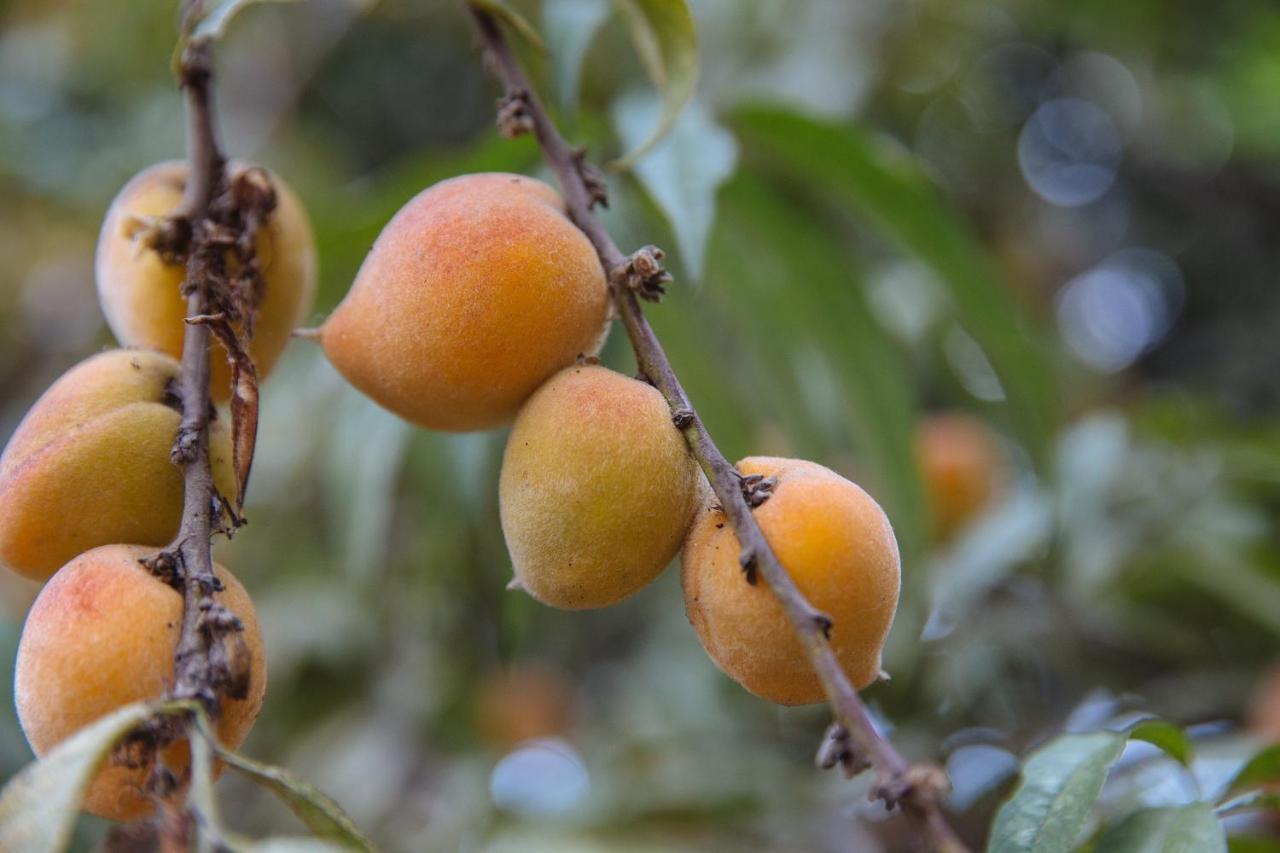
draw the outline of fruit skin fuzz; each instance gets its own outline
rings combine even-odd
[[[90,357],[61,376],[28,411],[0,457],[0,564],[41,582],[78,554],[102,544],[129,542],[160,547],[168,544],[178,532],[182,512],[184,487],[182,471],[171,462],[170,453],[181,417],[174,391],[181,367],[173,358],[156,352],[115,349]],[[215,483],[222,494],[235,495],[230,432],[225,419],[214,420],[210,429],[210,460]]]
[[[519,584],[540,602],[564,609],[600,608],[624,599],[656,578],[677,554],[702,493],[702,476],[658,391],[649,385],[599,366],[579,365],[560,371],[530,398],[515,421],[504,455],[499,490],[502,526]]]
[[[95,268],[99,301],[113,334],[125,346],[156,350],[181,359],[187,306],[181,290],[186,271],[182,265],[166,263],[159,254],[138,244],[138,230],[176,211],[181,204],[189,167],[183,161],[164,161],[141,171],[122,188],[107,210],[98,241]],[[248,348],[260,379],[265,379],[282,354],[292,334],[311,310],[317,280],[317,255],[313,233],[305,209],[293,191],[275,173],[267,173],[276,198],[276,205],[256,236],[256,255],[262,271],[262,291]],[[219,344],[213,343],[210,362],[210,392],[216,402],[223,403],[230,397],[230,368]],[[228,167],[228,179],[256,167],[234,160]]]
[[[563,200],[549,185],[520,175],[492,173],[460,176],[432,186],[408,202],[384,228],[364,262],[349,293],[320,330],[321,343],[330,361],[352,384],[389,410],[423,427],[454,431],[486,430],[510,422],[523,402],[550,376],[582,355],[594,355],[602,345],[608,322],[608,292],[603,269],[589,240],[566,216]]]
[[[862,488],[827,468],[811,462],[773,457],[748,457],[737,464],[743,476],[760,475],[774,480],[771,496],[752,512],[783,567],[810,604],[832,618],[831,644],[837,658],[857,690],[866,687],[880,677],[881,653],[897,608],[901,571],[897,542],[884,511]],[[705,650],[723,671],[755,695],[787,706],[823,702],[826,695],[806,652],[777,599],[762,581],[747,584],[739,561],[740,545],[723,512],[712,504],[699,511],[682,553],[682,580],[688,616]]]
[[[60,569],[42,590],[30,611],[18,646],[14,689],[19,721],[36,755],[42,756],[68,736],[106,714],[132,702],[162,699],[174,680],[174,660],[183,614],[183,597],[138,562],[155,553],[155,548],[130,545],[109,545],[85,552]],[[266,685],[266,666],[262,636],[249,594],[227,569],[215,565],[215,574],[225,588],[214,597],[240,619],[244,630],[232,636],[244,640],[235,660],[249,677],[242,699],[223,698],[216,730],[220,742],[233,750],[246,738],[261,708]],[[83,808],[93,814],[115,820],[132,820],[152,812],[155,802],[144,793],[150,767],[107,761],[91,784]],[[182,780],[189,763],[189,745],[182,739],[163,748],[166,765]]]

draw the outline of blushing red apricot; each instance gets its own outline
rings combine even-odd
[[[862,488],[820,465],[805,461],[772,457],[750,457],[737,464],[742,474],[776,478],[771,496],[753,514],[781,564],[810,603],[833,618],[832,647],[854,686],[861,689],[879,677],[882,650],[896,610],[900,585],[900,555],[890,523],[879,505]],[[742,575],[739,543],[723,512],[712,504],[700,510],[686,542],[682,559],[682,579],[688,616],[705,650],[723,671],[755,695],[787,706],[823,701],[823,689],[783,609],[763,580],[751,586]]]
[[[124,542],[163,546],[177,533],[183,502],[183,477],[169,458],[181,417],[174,389],[180,373],[180,363],[166,355],[144,350],[108,350],[79,363],[57,380],[33,406],[10,439],[0,459],[0,563],[39,582],[77,555],[99,545]],[[234,495],[235,481],[227,420],[219,418],[210,427],[210,450],[215,482],[223,495]]]
[[[137,560],[155,553],[155,548],[126,545],[108,545],[82,554],[60,569],[41,591],[25,623],[18,648],[14,692],[20,724],[36,755],[42,756],[73,733],[118,708],[134,702],[162,698],[174,680],[174,659],[183,613],[183,596],[143,567]],[[260,711],[267,682],[262,638],[252,603],[238,580],[222,566],[214,568],[224,587],[214,598],[241,619],[248,658],[248,689],[244,699],[223,699],[216,729],[219,740],[233,750],[245,739]],[[132,820],[151,812],[153,802],[142,792],[150,767],[107,762],[91,783],[83,809],[112,820]],[[189,763],[189,748],[184,741],[165,747],[165,764],[181,778]]]
[[[567,609],[603,607],[626,598],[656,578],[677,553],[699,499],[701,475],[672,419],[666,402],[654,387],[599,366],[579,365],[561,371],[536,392],[522,408],[510,433],[503,461],[499,489],[501,523],[518,581],[531,596],[546,604]]]
[[[409,201],[384,228],[360,269],[352,289],[321,329],[321,342],[330,361],[354,385],[386,408],[421,426],[456,431],[486,429],[509,422],[523,402],[556,371],[599,349],[606,327],[608,297],[603,271],[591,243],[566,216],[564,203],[552,188],[536,180],[512,174],[478,174],[458,177],[433,186]]]
[[[96,260],[96,279],[101,306],[114,335],[124,346],[151,349],[181,358],[187,305],[179,290],[186,270],[182,266],[166,264],[156,253],[144,249],[132,239],[138,222],[172,214],[182,201],[188,167],[185,162],[169,161],[150,166],[130,180],[111,203],[100,232]],[[299,199],[277,175],[269,175],[278,202],[256,237],[256,251],[263,274],[263,292],[256,316],[249,351],[260,379],[267,376],[289,342],[290,335],[310,309],[316,283],[316,249],[309,221]],[[229,398],[230,368],[219,344],[213,343],[211,357],[211,394],[219,403]],[[235,175],[251,168],[250,164],[233,162],[229,170]]]

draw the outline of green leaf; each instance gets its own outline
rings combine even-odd
[[[1188,806],[1146,809],[1134,812],[1102,836],[1094,853],[1226,853],[1227,847],[1223,826],[1206,803],[1195,803]]]
[[[314,837],[276,837],[254,841],[243,841],[231,844],[230,849],[235,853],[343,853],[351,848]]]
[[[685,0],[617,0],[627,20],[636,50],[649,76],[662,95],[663,107],[659,120],[645,140],[621,158],[609,164],[612,169],[622,171],[630,168],[670,131],[683,108],[693,95],[698,77],[697,39],[694,20]]]
[[[1263,785],[1280,781],[1280,744],[1272,744],[1253,756],[1237,774],[1228,786],[1227,796]]]
[[[1021,784],[998,812],[988,847],[989,853],[1066,853],[1076,845],[1109,770],[1125,748],[1126,736],[1113,732],[1062,735],[1032,754],[1024,764]]]
[[[1128,732],[1130,739],[1143,741],[1156,746],[1183,765],[1189,767],[1192,759],[1192,744],[1190,739],[1180,727],[1166,721],[1157,719],[1148,719],[1138,723]]]
[[[742,170],[722,191],[722,221],[713,240],[714,263],[709,266],[709,290],[725,298],[767,369],[787,368],[779,397],[771,408],[785,429],[800,440],[814,431],[801,415],[815,409],[815,400],[833,407],[824,423],[826,444],[841,447],[856,442],[868,486],[885,507],[902,546],[904,563],[912,564],[924,539],[923,499],[911,443],[916,404],[907,357],[874,320],[856,264],[809,208],[794,204],[756,176]],[[836,392],[805,395],[803,385],[828,377]],[[797,361],[796,341],[805,341],[818,358]],[[790,282],[804,282],[804,288],[791,287]],[[825,367],[823,378],[811,375]],[[824,414],[817,410],[810,421]]]
[[[547,49],[541,37],[533,26],[524,16],[514,9],[504,0],[468,0],[472,6],[493,16],[512,29],[525,41],[542,54]]]
[[[557,98],[562,107],[571,114],[575,111],[578,100],[582,65],[593,38],[608,17],[611,8],[607,0],[545,0],[541,12],[543,29],[545,33]]]
[[[1231,853],[1280,853],[1280,839],[1245,836],[1233,836],[1228,839],[1227,850]]]
[[[285,769],[253,761],[225,748],[213,738],[206,720],[201,723],[201,732],[217,754],[225,763],[276,794],[313,833],[320,838],[337,842],[346,849],[369,851],[374,849],[351,820],[334,801],[318,789]]]
[[[270,2],[294,2],[294,0],[202,0],[193,7],[192,12],[180,21],[179,34],[171,60],[171,67],[176,76],[180,72],[183,53],[190,44],[221,39],[232,18],[244,8],[255,3]]]
[[[1218,815],[1223,816],[1249,811],[1271,811],[1280,813],[1280,793],[1261,790],[1257,790],[1225,802],[1215,810]]]
[[[0,792],[0,849],[9,853],[41,853],[66,847],[88,787],[96,772],[117,744],[136,726],[154,715],[187,710],[190,706],[184,703],[135,703],[119,709],[101,718],[72,735],[39,760],[29,765],[10,780]]]
[[[634,167],[635,175],[666,218],[674,234],[687,274],[698,280],[703,272],[706,247],[716,212],[717,193],[721,185],[732,175],[737,162],[738,146],[732,135],[717,123],[706,108],[695,103],[680,116],[669,135],[654,146]],[[614,123],[626,146],[639,145],[663,107],[655,96],[643,94],[622,96],[614,105]]]
[[[913,158],[898,148],[852,127],[805,117],[781,108],[754,107],[739,112],[734,121],[748,154],[764,158],[779,172],[825,196],[849,212],[860,215],[931,267],[948,289],[965,330],[981,345],[1003,386],[1016,427],[1036,456],[1043,459],[1055,417],[1056,391],[1046,355],[989,256],[968,227],[938,195]]]

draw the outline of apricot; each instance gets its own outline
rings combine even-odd
[[[1255,685],[1247,710],[1246,724],[1249,731],[1269,743],[1280,743],[1280,661],[1265,670]]]
[[[33,750],[40,757],[73,733],[111,711],[134,702],[162,698],[174,680],[174,659],[183,613],[183,596],[143,567],[137,560],[155,553],[155,548],[127,545],[108,545],[83,553],[59,570],[41,591],[25,623],[18,647],[14,691],[20,724]],[[216,728],[219,741],[233,749],[245,739],[260,710],[267,680],[262,637],[249,595],[228,570],[216,565],[215,572],[225,588],[214,597],[241,619],[248,658],[248,689],[243,699],[223,699]],[[84,805],[85,811],[113,820],[132,820],[151,812],[152,802],[143,792],[150,766],[130,766],[108,760],[91,783]],[[181,779],[189,764],[189,746],[179,741],[163,749],[164,763]]]
[[[919,424],[915,440],[916,457],[931,512],[934,538],[938,540],[946,539],[987,508],[998,492],[1005,474],[1006,461],[992,430],[980,419],[971,415],[953,412],[928,416]]]
[[[477,727],[490,743],[500,748],[509,749],[525,741],[564,735],[571,728],[573,719],[573,694],[571,685],[561,672],[537,661],[526,660],[486,673],[477,685],[475,693],[475,712]]]
[[[427,189],[408,202],[384,228],[359,271],[352,289],[322,327],[320,339],[329,360],[352,384],[386,408],[421,426],[452,431],[482,430],[510,422],[519,407],[550,375],[574,362],[577,355],[596,353],[607,329],[608,296],[603,269],[589,240],[566,216],[563,201],[552,188],[536,180],[512,174],[476,174],[453,178]]]
[[[855,686],[860,689],[879,678],[881,652],[896,610],[900,584],[900,561],[896,539],[884,511],[863,489],[828,469],[812,462],[772,457],[750,457],[737,464],[742,474],[775,478],[772,494],[753,514],[778,559],[808,601],[833,619],[831,642],[837,658]],[[782,607],[761,578],[753,586],[744,579],[738,541],[723,512],[713,504],[700,510],[685,545],[682,558],[682,578],[687,614],[705,650],[724,672],[755,695],[787,706],[822,701],[823,689]]]
[[[166,264],[156,253],[143,248],[134,238],[139,222],[171,214],[179,206],[185,188],[187,165],[176,160],[152,165],[130,180],[111,203],[100,232],[96,260],[96,279],[101,306],[114,335],[124,346],[151,349],[181,358],[187,304],[179,289],[185,273],[183,266]],[[263,273],[263,292],[254,323],[249,351],[260,379],[265,377],[278,360],[292,333],[309,310],[315,287],[317,265],[314,239],[304,208],[289,187],[274,173],[269,177],[276,192],[277,206],[257,234],[256,251]],[[211,388],[214,399],[220,402],[229,398],[230,368],[219,344],[212,343]],[[235,162],[230,165],[233,174],[250,169],[250,164]]]
[[[557,373],[526,402],[515,421],[503,457],[499,488],[501,524],[518,581],[536,600],[563,609],[600,608],[621,600],[652,581],[676,555],[700,497],[700,473],[659,392],[651,386],[599,366],[580,364]]]
[[[174,389],[181,365],[165,354],[138,350],[108,350],[81,362],[57,380],[31,408],[12,436],[0,459],[0,563],[40,582],[77,554],[100,545],[129,541],[158,547],[167,544],[178,531],[183,503],[183,476],[169,458],[181,417]],[[210,428],[210,450],[216,485],[227,496],[235,493],[229,430],[225,419],[216,419]]]

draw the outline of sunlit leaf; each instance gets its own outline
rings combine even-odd
[[[637,52],[648,74],[662,96],[663,107],[659,119],[645,139],[621,158],[610,164],[611,168],[621,171],[630,168],[672,129],[681,111],[694,94],[698,73],[697,39],[694,20],[685,0],[617,0],[627,20]]]
[[[201,729],[220,759],[255,782],[273,791],[316,836],[339,843],[347,849],[372,851],[373,847],[362,835],[351,820],[333,800],[313,786],[286,769],[253,761],[225,748],[214,740],[205,722]]]
[[[1274,744],[1267,747],[1253,756],[1235,776],[1227,788],[1228,795],[1244,791],[1271,783],[1280,782],[1280,744]]]
[[[1129,731],[1129,739],[1143,741],[1154,745],[1185,766],[1190,766],[1192,758],[1192,741],[1181,728],[1164,720],[1149,719],[1140,722]]]
[[[1074,849],[1109,771],[1124,749],[1126,736],[1113,732],[1096,732],[1085,734],[1068,734],[1057,738],[1031,755],[1024,764],[1021,784],[998,812],[988,847],[989,853],[1064,853]]]
[[[541,52],[545,52],[545,45],[537,31],[527,19],[503,0],[467,0],[475,7],[499,19],[517,33],[522,39]]]
[[[177,703],[159,705],[152,703],[135,703],[119,709],[80,730],[62,742],[41,759],[23,769],[0,790],[0,849],[9,853],[43,853],[66,848],[87,789],[97,770],[127,733],[145,720],[159,713],[173,713],[188,708],[189,704]]]
[[[572,114],[578,101],[582,65],[594,37],[608,17],[611,10],[608,0],[544,0],[541,11],[543,30],[546,34],[549,58],[557,97],[563,107]]]
[[[1023,438],[1038,456],[1043,454],[1054,418],[1056,392],[1046,356],[989,256],[965,224],[938,195],[911,156],[853,127],[809,118],[781,108],[754,107],[739,112],[734,122],[746,151],[766,159],[774,169],[809,186],[812,191],[865,218],[930,266],[948,289],[966,331],[981,345],[1005,390],[1011,412]]]
[[[1144,809],[1131,814],[1103,835],[1093,853],[1224,853],[1227,849],[1223,827],[1209,806],[1203,803],[1196,803],[1179,807]]]
[[[717,123],[706,108],[695,102],[679,116],[670,134],[655,145],[633,166],[636,176],[670,224],[689,275],[698,280],[702,274],[707,243],[716,212],[717,193],[722,183],[732,175],[737,161],[738,147],[732,135]],[[613,118],[620,137],[627,146],[639,146],[661,112],[663,106],[655,96],[633,93],[621,98],[614,105]]]

